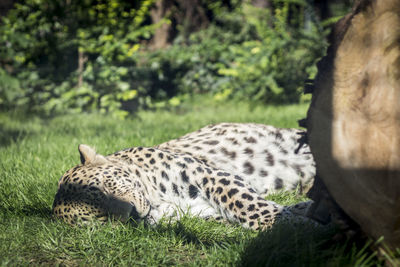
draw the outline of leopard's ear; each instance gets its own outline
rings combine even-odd
[[[106,163],[107,161],[104,156],[101,155],[96,153],[95,149],[94,149],[89,146],[84,144],[80,144],[78,147],[78,148],[80,155],[81,164],[83,165],[94,164],[99,164]]]

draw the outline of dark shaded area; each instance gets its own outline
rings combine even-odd
[[[14,129],[10,128],[6,125],[4,123],[0,123],[0,146],[6,147],[13,143],[14,143],[23,138],[31,134],[24,130],[18,129]]]
[[[312,93],[312,102],[308,111],[307,117],[301,126],[307,128],[308,133],[313,132],[313,128],[311,113],[321,91],[316,88],[322,88],[334,84],[333,71],[333,67],[337,49],[342,41],[351,21],[353,15],[349,14],[337,23],[328,37],[329,46],[327,50],[327,55],[320,60],[317,64],[318,69],[318,73],[313,84],[308,88],[306,93]],[[342,231],[348,231],[351,225],[355,229],[360,229],[344,212],[332,197],[318,173],[318,163],[317,166],[317,174],[315,178],[314,184],[307,195],[315,201],[309,212],[310,217],[324,224],[341,221],[339,224]],[[324,138],[327,142],[322,145],[326,146],[326,151],[332,151],[332,124],[328,124],[326,129]],[[331,105],[323,107],[324,115],[332,121],[333,117],[332,103]],[[321,16],[326,16],[322,13],[328,12],[325,1],[317,1],[321,8]],[[324,92],[328,99],[332,99],[332,91],[327,88]],[[311,144],[309,135],[306,140]],[[316,157],[315,153],[312,154]]]
[[[6,208],[0,207],[1,211],[2,209],[2,214],[5,214],[5,216],[10,213],[15,215],[16,214],[20,216],[25,216],[29,217],[31,216],[40,217],[46,219],[51,219],[52,217],[52,213],[51,209],[43,205],[30,205],[26,206],[25,206],[21,209],[13,208],[13,207],[4,209]]]
[[[365,239],[359,242],[345,238],[340,240],[336,239],[338,229],[332,226],[324,228],[316,228],[308,225],[295,225],[285,223],[276,226],[269,231],[261,232],[254,238],[248,241],[248,245],[242,254],[239,266],[346,266],[350,264],[358,264],[362,266],[371,266],[382,263],[382,259],[373,254],[372,245],[372,241]]]
[[[342,242],[341,243],[333,242],[332,237],[336,234],[336,229],[332,227],[323,229],[315,228],[309,225],[295,225],[282,223],[265,232],[261,232],[253,239],[249,240],[248,244],[241,256],[240,266],[323,266],[330,263],[334,266],[340,266],[340,261],[345,262],[346,258],[337,258],[346,254],[346,250],[353,245],[351,245],[346,248],[346,244]],[[318,250],[318,255],[314,254]]]
[[[201,233],[201,236],[198,231],[193,230],[191,227],[187,227],[181,220],[175,222],[177,223],[171,223],[166,225],[159,224],[161,225],[150,226],[156,231],[161,233],[165,233],[169,235],[174,234],[183,240],[187,244],[192,244],[198,246],[202,246],[209,247],[221,245],[226,244],[230,244],[237,243],[240,241],[238,237],[226,235],[222,238],[219,236],[215,237],[214,233],[207,234]],[[223,239],[223,242],[217,242],[213,239]],[[189,216],[187,219],[191,219]],[[201,218],[197,220],[202,220]]]
[[[5,16],[9,10],[13,7],[15,0],[1,0],[0,3],[0,19],[1,17],[1,16]]]

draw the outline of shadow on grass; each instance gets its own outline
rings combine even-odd
[[[191,220],[169,224],[162,224],[153,228],[159,232],[165,234],[176,236],[185,243],[191,244],[208,248],[219,246],[228,248],[232,245],[241,247],[238,266],[324,266],[328,263],[334,266],[341,266],[356,263],[359,258],[362,264],[372,265],[362,259],[368,258],[370,254],[359,254],[360,249],[356,249],[353,242],[336,242],[332,240],[337,231],[332,227],[322,227],[318,228],[308,225],[303,225],[279,224],[267,231],[259,232],[255,237],[252,233],[246,234],[236,232],[229,234],[223,226],[214,228],[205,222],[197,222],[193,218]]]
[[[14,207],[8,208],[4,208],[0,206],[0,210],[4,211],[4,214],[13,216],[17,215],[18,216],[24,216],[31,217],[29,216],[40,217],[46,219],[51,219],[52,217],[52,211],[50,208],[43,206],[39,207],[37,206],[27,206],[21,209],[13,208]]]
[[[376,254],[371,251],[370,243],[366,242],[357,244],[356,240],[350,240],[334,241],[334,236],[338,231],[332,227],[320,228],[316,228],[308,226],[297,226],[282,224],[284,225],[278,225],[269,231],[260,232],[257,237],[250,240],[243,251],[239,266],[337,266],[376,266],[379,262]]]
[[[158,224],[154,226],[149,226],[154,230],[162,234],[171,235],[177,237],[182,240],[184,244],[191,244],[196,246],[209,247],[217,245],[230,244],[236,243],[240,242],[241,235],[238,235],[231,232],[230,233],[226,232],[226,228],[222,223],[206,221],[202,219],[188,216],[188,217],[177,221],[174,223],[170,222],[166,222]]]
[[[308,225],[300,225],[280,224],[267,231],[259,232],[255,237],[252,233],[246,234],[235,232],[228,234],[225,228],[211,227],[206,222],[202,223],[192,219],[192,221],[180,222],[169,224],[162,224],[154,227],[154,230],[164,235],[165,234],[177,237],[185,243],[201,247],[212,248],[216,246],[227,248],[239,246],[239,259],[237,263],[238,266],[348,266],[375,266],[380,262],[372,251],[369,244],[364,242],[357,245],[353,240],[334,241],[334,236],[338,233],[336,229],[332,227],[324,227],[318,228]]]
[[[261,232],[254,238],[249,241],[244,250],[241,256],[240,266],[307,266],[318,265],[318,260],[321,256],[321,248],[333,234],[333,230],[324,230],[311,227],[302,226],[296,227],[286,224],[277,225],[270,230]]]
[[[29,134],[24,130],[14,129],[10,128],[6,125],[2,123],[0,123],[0,146],[6,147],[20,139],[25,137]]]

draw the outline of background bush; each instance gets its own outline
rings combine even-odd
[[[194,1],[208,14],[206,26],[191,31],[185,20],[179,26],[171,12],[158,21],[153,22],[150,15],[156,0],[127,1],[123,0],[76,0],[64,1],[42,0],[26,0],[16,3],[6,16],[2,17],[0,28],[0,109],[17,109],[51,115],[68,112],[94,111],[109,112],[123,118],[130,112],[142,107],[178,106],[182,99],[198,93],[211,93],[218,102],[227,98],[248,99],[268,103],[290,103],[299,102],[303,81],[315,74],[314,63],[324,52],[324,33],[309,4],[306,0],[291,1],[287,0],[273,1],[272,7],[266,8],[255,7],[251,1]],[[161,49],[151,49],[151,38],[160,25],[173,25],[176,32],[170,45]],[[172,2],[179,8],[179,0]]]

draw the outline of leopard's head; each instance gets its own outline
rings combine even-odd
[[[74,167],[67,171],[60,179],[58,185],[58,190],[53,203],[53,214],[58,218],[62,219],[69,224],[73,224],[96,220],[104,222],[113,217],[126,222],[130,217],[136,220],[139,220],[146,217],[150,211],[150,206],[144,186],[134,170],[135,166],[131,166],[122,161],[106,157],[96,153],[94,149],[86,145],[81,144],[78,148],[81,160],[81,164]]]

